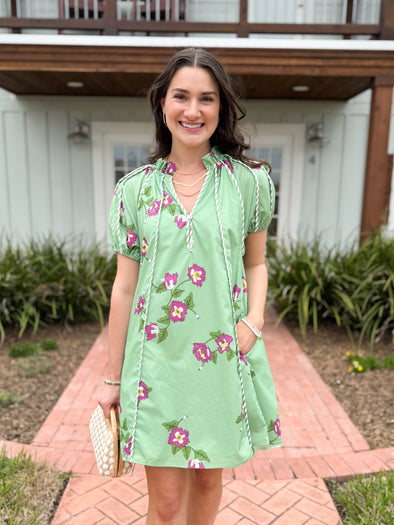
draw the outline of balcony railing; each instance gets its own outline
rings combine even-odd
[[[306,0],[299,2],[291,0],[199,0],[3,0],[0,4],[0,33],[55,33],[62,34],[153,35],[173,36],[206,35],[251,37],[292,35],[296,37],[312,37],[394,39],[394,0]]]

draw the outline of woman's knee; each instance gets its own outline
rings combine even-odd
[[[194,488],[201,492],[210,492],[216,489],[221,489],[222,485],[222,469],[208,469],[206,470],[195,470],[191,471],[193,488]]]
[[[148,468],[147,473],[149,496],[149,504],[150,510],[157,518],[160,522],[167,522],[171,523],[178,516],[181,511],[184,500],[185,489],[187,484],[185,479],[185,472],[181,472],[176,469],[171,469],[166,471],[152,470]]]

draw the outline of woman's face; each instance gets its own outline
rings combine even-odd
[[[167,126],[172,135],[172,148],[184,147],[191,148],[201,148],[206,154],[210,148],[209,140],[218,125],[220,106],[220,96],[218,84],[205,69],[197,67],[182,67],[176,72],[171,81],[166,96],[161,102],[163,113],[166,118]]]

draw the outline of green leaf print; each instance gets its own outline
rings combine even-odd
[[[174,216],[176,212],[176,208],[175,204],[172,204],[168,206],[167,209],[169,211],[170,215]]]
[[[149,197],[151,194],[151,187],[149,186],[150,187],[146,187],[144,191],[144,195],[147,197]]]
[[[144,327],[144,320],[142,317],[140,320],[139,331],[142,331]]]
[[[160,308],[167,314],[169,314],[171,307],[171,305],[165,305]]]
[[[274,427],[273,428],[274,422],[275,421],[271,420],[268,427],[268,431],[273,431]]]
[[[212,332],[214,331],[210,332],[210,334],[211,338],[216,340],[217,339],[222,335],[222,332],[220,331]]]
[[[164,283],[161,283],[156,289],[156,293],[162,293],[167,291],[164,285]]]
[[[168,331],[166,327],[159,330],[158,341],[156,342],[160,343],[165,340],[168,336]]]
[[[242,411],[241,413],[236,420],[235,423],[238,424],[242,422],[243,418]]]
[[[156,322],[163,324],[165,324],[169,325],[170,323],[169,317],[167,316],[165,316],[161,318]]]
[[[174,455],[182,449],[176,445],[173,445],[171,446],[173,455]]]
[[[178,426],[178,421],[174,420],[171,420],[173,421],[163,423],[162,426],[166,428],[167,431],[170,432]]]
[[[184,302],[188,309],[193,309],[195,305],[194,301],[193,300],[193,295],[191,291],[189,294],[184,301]]]
[[[172,293],[172,297],[175,298],[179,297],[180,296],[184,293],[184,290],[180,289],[174,289]]]
[[[200,450],[194,450],[195,458],[200,460],[201,461],[206,461],[210,462],[210,460],[206,453],[204,451]]]
[[[218,356],[218,352],[216,351],[212,353],[212,361],[215,365],[217,362]]]
[[[226,353],[227,360],[229,361],[235,356],[235,352],[233,350],[229,349]]]
[[[183,454],[186,460],[188,460],[192,449],[190,448],[192,447],[187,446],[185,447],[183,447],[182,452],[183,450]]]
[[[148,207],[151,206],[152,202],[153,204],[154,198],[155,197],[150,197],[146,202],[146,204]]]

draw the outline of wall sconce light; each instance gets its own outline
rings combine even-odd
[[[87,123],[84,121],[77,119],[75,124],[74,131],[69,134],[68,134],[67,138],[73,142],[75,144],[80,144],[90,139],[89,131],[89,127]]]
[[[312,125],[308,128],[307,133],[307,140],[309,144],[318,147],[323,147],[329,143],[328,137],[324,136],[323,123],[320,122]]]

